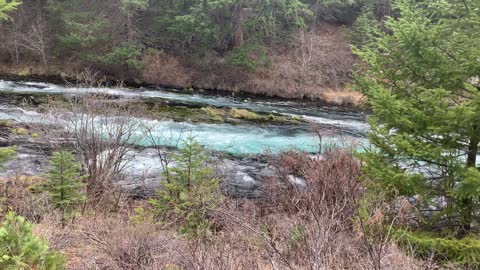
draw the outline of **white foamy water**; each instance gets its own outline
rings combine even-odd
[[[53,94],[76,95],[94,93],[98,93],[127,98],[141,98],[158,99],[179,102],[190,104],[199,104],[207,106],[226,107],[246,109],[258,112],[267,113],[278,113],[291,116],[295,116],[304,120],[334,128],[354,136],[364,137],[369,129],[369,125],[364,120],[365,116],[361,113],[350,111],[344,111],[337,109],[326,107],[316,107],[309,103],[308,105],[290,101],[267,101],[244,99],[238,99],[222,96],[213,96],[170,91],[159,89],[150,89],[142,88],[138,89],[118,88],[87,88],[67,87],[48,83],[38,82],[22,82],[0,81],[0,92],[9,93],[26,94],[30,93],[43,94]]]
[[[310,152],[316,152],[318,149],[318,141],[312,134],[296,127],[274,126],[235,125],[225,124],[197,124],[158,120],[153,120],[142,118],[135,118],[130,120],[139,125],[138,134],[131,142],[138,145],[151,146],[152,142],[145,134],[147,129],[152,130],[152,134],[156,139],[156,141],[161,141],[163,145],[177,146],[177,138],[191,134],[203,145],[208,148],[218,151],[222,151],[234,154],[260,154],[267,150],[273,153],[277,153],[289,149],[295,149]],[[29,111],[19,108],[15,108],[0,106],[0,120],[12,120],[23,123],[54,124],[68,128],[71,123],[61,119],[66,119],[65,117],[40,114],[33,111]],[[322,144],[327,145],[338,145],[349,144],[354,140],[362,144],[367,144],[366,139],[341,138],[333,137],[327,137],[322,140]]]

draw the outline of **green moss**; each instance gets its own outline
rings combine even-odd
[[[296,115],[292,115],[291,118],[291,120],[296,121],[301,121],[301,118],[300,117]]]
[[[27,129],[19,127],[20,128],[15,128],[11,131],[15,134],[18,135],[28,135],[29,133]]]
[[[13,125],[9,122],[11,121],[5,120],[0,120],[0,127],[10,127]]]
[[[12,159],[16,151],[15,147],[4,147],[0,148],[0,168],[4,162],[5,163],[7,161]]]
[[[198,123],[221,123],[242,124],[242,122],[248,123],[265,124],[269,123],[282,124],[298,124],[298,121],[294,120],[289,116],[278,115],[274,114],[260,114],[245,109],[225,108],[218,108],[210,106],[201,108],[184,106],[182,105],[157,104],[152,102],[153,103],[147,103],[149,109],[155,117],[171,119],[175,121],[183,122],[186,121]]]
[[[39,134],[34,132],[35,133],[31,133],[30,136],[33,138],[38,138],[39,136]]]
[[[218,122],[224,122],[224,118],[223,117],[225,113],[223,110],[215,108],[210,107],[206,107],[201,109],[204,112],[208,114],[208,115],[213,121]]]
[[[229,115],[234,118],[250,120],[260,119],[260,116],[254,112],[249,111],[245,109],[237,109],[233,108],[235,109],[231,109]]]

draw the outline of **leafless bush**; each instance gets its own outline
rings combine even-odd
[[[382,192],[368,192],[360,201],[356,202],[357,208],[357,212],[355,216],[357,237],[361,242],[361,247],[368,256],[370,265],[372,269],[380,270],[384,268],[386,258],[390,249],[394,246],[397,241],[401,236],[395,234],[395,227],[404,226],[407,224],[409,214],[411,206],[407,199],[404,198],[394,203],[397,206],[387,203],[385,196]]]
[[[277,212],[279,208],[288,213],[303,213],[308,217],[310,213],[316,216],[330,214],[342,220],[347,219],[354,213],[355,206],[353,198],[361,195],[362,190],[358,180],[360,172],[360,164],[351,156],[340,150],[329,150],[321,158],[312,158],[303,153],[292,151],[286,152],[282,154],[276,159],[271,162],[276,170],[276,176],[266,180],[266,190],[268,198],[266,205],[267,207]],[[299,181],[305,182],[303,184],[295,182]]]
[[[358,205],[357,200],[363,196],[363,189],[358,180],[360,172],[360,164],[349,154],[339,150],[328,150],[324,156],[313,158],[303,153],[292,151],[283,153],[270,162],[276,170],[275,176],[268,180],[265,189],[265,198],[256,201],[242,200],[229,200],[218,212],[221,219],[223,241],[227,242],[230,248],[258,254],[254,259],[250,260],[256,267],[269,265],[273,269],[372,269],[375,258],[371,257],[370,251],[365,248],[365,236],[359,234],[355,216]],[[383,269],[420,269],[417,262],[397,249],[392,238],[387,235],[383,240],[380,257]],[[369,234],[370,240],[378,236]],[[229,231],[242,237],[234,237]],[[301,179],[305,184],[298,185]],[[368,242],[374,245],[380,242]],[[233,269],[250,269],[238,267]]]
[[[47,69],[47,40],[48,42],[47,33],[48,31],[47,26],[47,22],[40,20],[37,22],[32,24],[29,31],[22,35],[22,40],[19,45],[23,47],[28,50],[34,53],[39,55],[41,57],[44,69]]]
[[[159,159],[165,181],[170,182],[170,169],[173,158],[172,151],[169,151],[166,146],[172,143],[174,147],[179,147],[180,143],[183,138],[184,131],[182,130],[178,133],[167,130],[163,131],[160,135],[156,130],[158,128],[154,125],[145,127],[146,139],[150,147],[154,149]]]
[[[107,204],[105,200],[112,202],[115,209],[122,198],[121,190],[115,187],[114,182],[120,180],[126,167],[128,166],[130,159],[128,154],[132,147],[132,144],[142,140],[144,131],[144,123],[134,116],[141,116],[144,108],[140,106],[129,106],[129,102],[114,101],[106,95],[95,94],[93,95],[85,95],[71,98],[63,108],[54,108],[54,113],[60,123],[65,127],[62,136],[71,140],[76,153],[80,156],[86,176],[87,192],[88,203],[92,206],[102,205],[103,210]]]
[[[72,84],[68,82],[69,86],[82,87],[86,88],[97,87],[105,86],[107,83],[106,76],[101,76],[99,71],[93,71],[89,68],[85,68],[84,70],[76,75],[76,80],[75,84]]]
[[[153,227],[149,225],[133,225],[117,220],[107,220],[106,222],[94,223],[89,223],[83,231],[84,235],[101,254],[96,262],[97,266],[101,269],[122,269],[126,270],[149,269],[157,269],[162,264],[166,264],[169,258],[162,258],[171,248],[173,240],[155,231]]]
[[[0,185],[0,216],[7,211],[11,210],[31,221],[37,222],[41,220],[45,214],[53,210],[49,202],[48,195],[39,193],[37,195],[32,189],[39,183],[41,183],[41,178],[37,177],[30,177],[18,175],[18,176],[12,178]]]

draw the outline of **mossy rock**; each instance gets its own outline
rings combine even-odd
[[[201,109],[202,111],[206,112],[211,119],[212,121],[219,122],[224,122],[224,117],[223,117],[225,113],[223,110],[215,108],[210,107],[206,107]]]
[[[259,116],[259,115],[253,112],[249,111],[245,109],[237,109],[233,108],[230,112],[230,116],[234,118],[250,120],[256,120],[262,117]]]
[[[24,136],[24,135],[28,135],[29,133],[27,129],[19,127],[20,128],[14,128],[12,131],[14,134]]]
[[[10,121],[6,120],[0,120],[0,127],[11,127],[12,125]]]

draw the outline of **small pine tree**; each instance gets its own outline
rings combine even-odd
[[[184,142],[183,146],[178,154],[174,156],[174,167],[170,169],[169,177],[170,181],[167,183],[163,183],[166,189],[159,191],[159,198],[150,200],[150,204],[154,207],[155,211],[157,217],[162,217],[166,220],[171,218],[180,222],[180,233],[192,236],[196,236],[210,232],[211,224],[207,214],[208,210],[214,208],[222,200],[218,193],[219,187],[219,181],[213,177],[213,170],[205,165],[207,158],[201,145],[190,135]]]
[[[38,237],[33,234],[33,224],[27,221],[22,217],[17,215],[13,212],[9,212],[6,217],[5,221],[0,229],[0,269],[9,270],[27,269],[50,270],[58,270],[65,269],[66,257],[55,251],[50,250],[46,241]]]
[[[66,217],[71,217],[75,214],[74,211],[76,207],[85,201],[85,197],[82,192],[84,185],[82,182],[83,178],[80,175],[80,168],[72,153],[65,151],[60,151],[54,153],[50,161],[50,168],[47,175],[48,181],[44,184],[42,189],[48,193],[51,197],[54,207],[61,210],[64,216],[63,223],[64,223]]]
[[[359,16],[354,23],[350,35],[350,40],[351,44],[357,47],[362,47],[374,41],[374,37],[375,25],[378,23],[375,19],[374,14],[369,4],[363,10]]]

